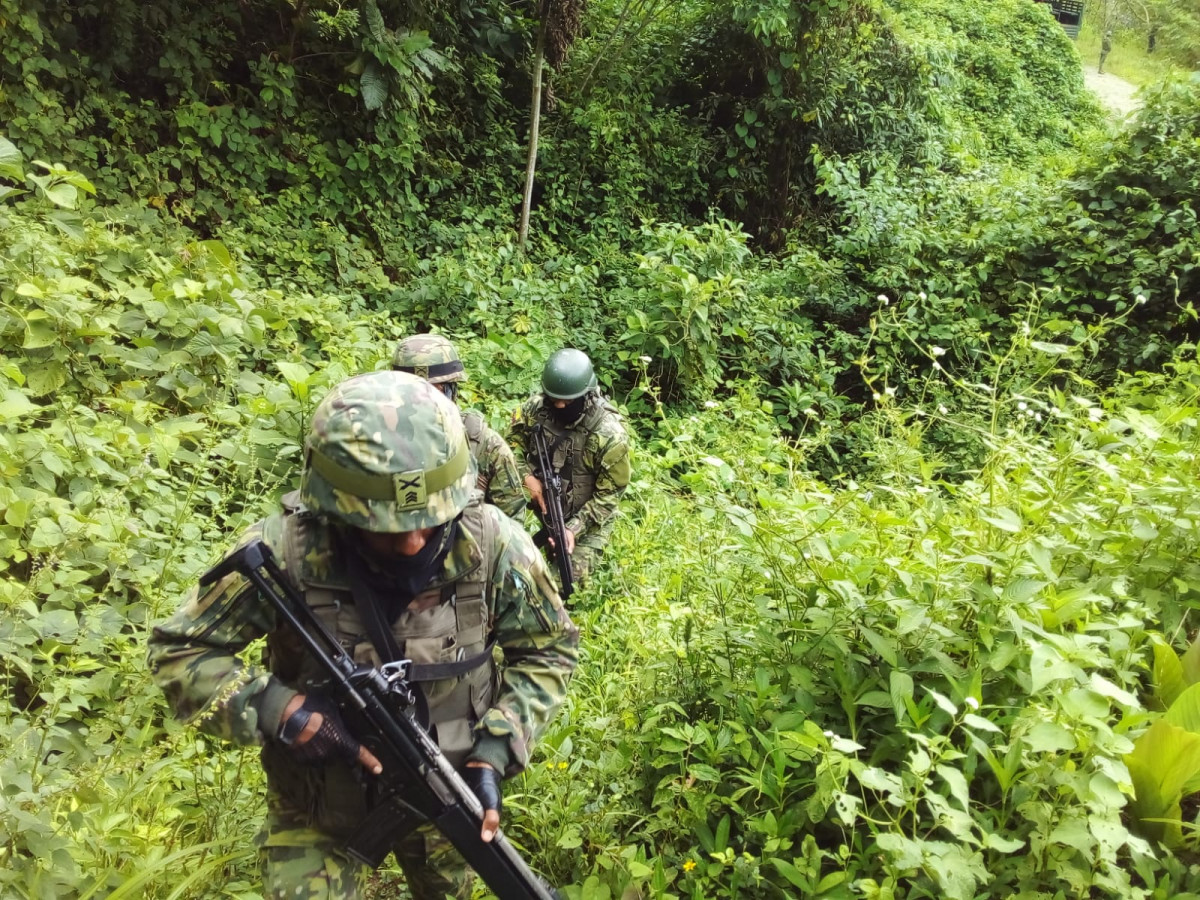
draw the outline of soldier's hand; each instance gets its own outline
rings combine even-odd
[[[535,476],[530,474],[525,476],[524,483],[527,490],[529,491],[531,498],[542,514],[545,515],[547,511],[544,496],[542,482]]]
[[[465,780],[479,799],[485,810],[481,832],[481,841],[491,842],[499,827],[502,798],[499,775],[493,767],[486,763],[477,761],[469,761],[466,765]]]
[[[332,759],[341,759],[347,762],[357,762],[377,776],[382,772],[382,766],[378,759],[349,733],[335,705],[323,696],[298,694],[289,701],[281,717],[277,737],[284,745],[289,747],[294,758],[306,765],[320,765]]]
[[[576,544],[576,539],[574,533],[568,528],[566,528],[564,538],[566,546],[566,552],[567,556],[572,555]],[[555,542],[553,537],[549,537],[548,540],[551,546],[556,546]]]

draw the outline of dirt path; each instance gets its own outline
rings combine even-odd
[[[1133,96],[1137,88],[1133,85],[1114,75],[1108,74],[1100,74],[1092,67],[1088,66],[1084,68],[1085,85],[1096,94],[1102,106],[1118,116],[1123,117],[1139,108],[1141,104]]]

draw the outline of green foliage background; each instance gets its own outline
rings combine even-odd
[[[385,363],[398,336],[434,326],[456,339],[472,373],[467,395],[501,425],[551,351],[567,342],[588,350],[638,438],[637,473],[604,570],[578,601],[586,652],[569,704],[506,799],[511,834],[570,897],[1183,897],[1196,890],[1193,802],[1184,797],[1170,829],[1141,821],[1126,757],[1168,704],[1164,652],[1198,678],[1191,621],[1197,583],[1195,306],[1200,168],[1200,83],[1179,77],[1148,88],[1136,120],[1114,130],[1084,92],[1075,50],[1041,4],[808,0],[594,0],[568,61],[550,77],[530,252],[514,249],[535,9],[523,2],[89,3],[0,0],[0,583],[0,892],[16,897],[259,897],[252,844],[263,791],[254,751],[217,746],[169,718],[141,663],[148,628],[296,478],[307,413],[333,382]],[[384,897],[396,876],[383,871],[370,890]]]

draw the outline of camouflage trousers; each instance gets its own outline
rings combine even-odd
[[[289,819],[286,813],[270,810],[258,838],[265,900],[360,900],[371,870],[340,850],[341,842],[322,832]],[[413,900],[465,900],[471,896],[474,875],[448,840],[427,823],[414,831],[394,845],[393,851]]]
[[[584,532],[577,538],[574,550],[571,555],[572,572],[575,582],[581,586],[585,583],[589,575],[598,565],[611,535],[611,522],[604,527],[595,531],[588,530]]]

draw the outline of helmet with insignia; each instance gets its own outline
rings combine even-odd
[[[306,443],[301,499],[309,510],[338,519],[342,523],[369,531],[393,533],[435,527],[455,518],[468,504],[476,479],[476,467],[470,455],[461,416],[454,404],[425,379],[395,370],[359,375],[336,386],[316,408]]]
[[[543,369],[541,381],[544,395],[550,398],[561,400],[574,400],[597,386],[597,380],[590,360],[586,354],[577,349],[565,348],[557,351],[550,356]]]
[[[399,342],[394,351],[392,363],[393,369],[418,375],[434,384],[465,381],[467,377],[462,363],[452,343],[441,335],[421,334],[407,337]]]

